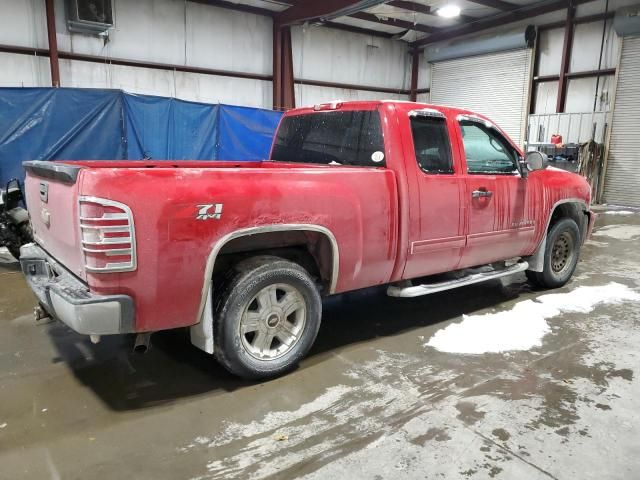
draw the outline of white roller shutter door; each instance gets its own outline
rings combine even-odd
[[[619,68],[609,146],[604,192],[604,199],[606,203],[640,207],[640,35],[624,37]]]
[[[468,109],[487,116],[500,127],[519,145],[523,145],[528,112],[532,55],[530,49],[520,49],[436,62],[432,63],[431,103]]]

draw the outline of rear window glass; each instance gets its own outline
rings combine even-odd
[[[322,112],[286,117],[282,121],[277,133],[271,159],[276,161],[380,167],[385,165],[384,156],[384,147],[379,114],[375,109],[371,111],[340,111]]]

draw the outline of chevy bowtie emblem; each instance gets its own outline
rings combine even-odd
[[[221,218],[223,208],[223,204],[220,203],[216,204],[205,204],[197,205],[198,211],[196,218],[198,220],[206,220],[213,219],[220,220]]]

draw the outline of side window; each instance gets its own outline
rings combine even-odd
[[[517,154],[508,142],[500,135],[492,129],[485,126],[479,123],[468,121],[461,121],[460,123],[468,171],[470,173],[495,174],[511,174],[518,171],[517,164]]]
[[[453,167],[449,137],[446,126],[445,118],[415,116],[410,118],[413,139],[416,159],[421,169],[426,172],[439,174],[446,173],[453,173]]]

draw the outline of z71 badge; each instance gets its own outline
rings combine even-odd
[[[198,220],[208,220],[213,219],[220,220],[221,218],[223,208],[223,204],[220,203],[216,204],[205,204],[197,205],[198,211],[196,218]]]

